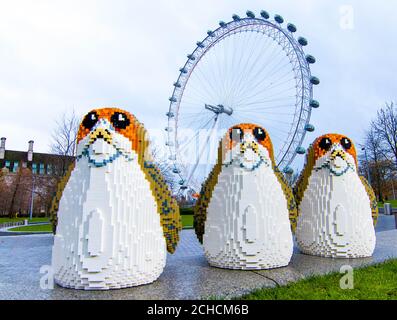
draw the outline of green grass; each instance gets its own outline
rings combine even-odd
[[[393,208],[397,208],[397,200],[387,200],[389,201],[385,201],[385,203],[389,203],[391,204]],[[384,203],[382,202],[378,202],[378,207],[382,207],[382,208],[384,207]]]
[[[181,216],[183,228],[192,228],[193,226],[193,215],[183,215]]]
[[[10,229],[10,231],[38,231],[42,232],[51,231],[50,225],[41,225],[37,226],[27,226]],[[192,228],[193,226],[193,215],[183,215],[182,217],[181,215],[183,228]],[[0,218],[0,223],[7,222],[11,222],[22,221],[25,219],[16,219]],[[33,220],[31,221],[28,222],[47,222],[49,218],[33,218]],[[37,230],[34,228],[37,227]],[[24,230],[19,230],[19,229],[23,229]],[[44,228],[44,230],[40,229]],[[32,230],[29,229],[31,228]]]
[[[0,217],[0,224],[3,223],[10,222],[14,222],[23,221],[28,218],[25,217],[19,218],[12,218],[4,217]],[[49,220],[49,218],[44,217],[42,218],[33,218],[32,220],[28,219],[29,222],[34,222],[32,223],[39,222],[48,222]]]
[[[342,290],[339,285],[339,281],[343,275],[339,273],[335,273],[323,276],[317,276],[306,279],[281,287],[257,290],[238,299],[247,300],[397,300],[397,260],[392,260],[388,262],[360,269],[354,270],[354,289],[350,290]]]
[[[16,232],[52,232],[52,229],[51,224],[43,224],[41,225],[33,225],[18,227],[9,229],[9,231]]]
[[[183,215],[192,215],[194,214],[194,210],[193,207],[190,207],[186,208],[180,208],[180,214]]]

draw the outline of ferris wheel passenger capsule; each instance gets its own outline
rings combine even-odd
[[[246,13],[247,17],[251,18],[255,18],[255,14],[251,11],[249,9]]]
[[[294,171],[291,167],[288,166],[282,171],[286,174],[293,174],[294,172]]]
[[[221,28],[222,26],[222,28],[226,26],[226,23],[224,21],[220,21],[219,24]]]
[[[179,174],[181,171],[179,169],[175,168],[173,170],[174,175],[175,174]]]
[[[311,100],[309,105],[310,105],[311,108],[315,108],[316,109],[320,107],[320,103],[316,100]]]
[[[311,55],[307,55],[306,57],[306,61],[311,64],[314,64],[316,61],[315,57]]]
[[[298,43],[302,46],[307,46],[308,44],[308,43],[307,39],[303,37],[299,37],[298,39]]]
[[[306,124],[308,125],[305,125],[305,130],[308,132],[314,132],[315,130],[315,129],[314,125],[310,124]]]
[[[287,26],[287,29],[291,32],[293,33],[297,31],[297,29],[295,25],[291,23],[290,22]]]
[[[320,82],[319,78],[318,78],[314,76],[313,75],[310,79],[310,81],[313,85],[317,85],[321,83]]]
[[[262,18],[267,19],[271,18],[270,17],[269,13],[267,11],[263,10],[260,12],[260,16],[261,14]]]
[[[195,44],[199,47],[202,48],[204,48],[205,47],[203,43],[199,41]]]
[[[232,19],[235,21],[240,21],[241,19],[237,14],[233,14]]]
[[[179,82],[175,82],[173,85],[174,87],[179,88],[181,87],[181,84]]]
[[[186,74],[187,72],[188,71],[184,68],[181,68],[179,71],[182,73]]]
[[[174,97],[170,97],[169,100],[171,102],[177,102],[177,99]]]
[[[174,117],[174,113],[172,112],[167,112],[166,115],[168,118],[173,118]]]
[[[276,14],[274,18],[277,23],[282,24],[284,21],[283,17],[280,15]]]
[[[302,155],[306,154],[306,149],[302,147],[298,147],[296,150],[296,153],[300,155]]]
[[[195,59],[196,58],[192,55],[194,54],[188,54],[187,57],[188,59],[194,61]]]

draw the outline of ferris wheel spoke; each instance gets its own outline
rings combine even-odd
[[[265,119],[263,119],[262,123],[266,123],[267,127],[271,128],[275,131],[277,131],[284,134],[288,134],[290,132],[281,129],[277,126],[275,126],[270,123]],[[239,117],[240,121],[242,120],[249,123],[257,123],[258,120],[260,120],[256,117],[249,117],[249,115],[245,115],[247,116],[241,116]]]
[[[257,56],[254,62],[254,63],[251,64],[251,68],[247,71],[247,75],[250,75],[249,81],[246,81],[246,83],[248,83],[253,79],[255,79],[258,74],[253,74],[254,69],[258,67],[258,63],[260,62],[261,58],[263,59],[267,52],[267,49],[272,46],[269,46],[269,44],[270,38],[267,38],[263,43],[261,49],[259,50],[257,50]],[[244,92],[242,91],[241,91],[242,93]]]
[[[293,87],[283,88],[281,88],[281,92],[279,91],[274,92],[276,91],[274,89],[286,83],[279,83],[276,85],[274,85],[274,82],[272,82],[266,86],[261,88],[257,87],[258,88],[253,88],[253,90],[250,94],[240,98],[237,103],[241,103],[243,101],[249,101],[255,98],[260,99],[261,94],[265,99],[265,97],[269,100],[272,98],[279,98],[283,96],[282,93],[284,93],[284,94],[288,92],[288,94],[292,93],[295,88],[295,83],[293,83]],[[288,79],[290,80],[286,82],[293,81],[293,79]]]
[[[259,109],[260,113],[263,115],[268,115],[266,114],[277,116],[283,116],[288,117],[289,120],[292,117],[290,116],[294,116],[295,113],[289,112],[291,113],[276,112],[272,112],[268,111],[264,112]],[[254,111],[239,111],[244,114],[245,113],[251,113],[258,114],[258,111],[254,109],[252,110]]]
[[[229,86],[229,90],[226,99],[226,101],[230,101],[231,96],[236,92],[236,87],[241,77],[241,75],[244,71],[244,66],[249,58],[249,55],[247,59],[247,60],[244,61],[244,54],[243,48],[247,48],[249,44],[253,37],[251,32],[248,36],[243,38],[245,41],[236,49],[241,49],[237,51],[239,53],[239,57],[237,60],[236,68],[236,72],[233,75],[233,79],[230,84]]]
[[[278,119],[267,117],[267,120],[273,122],[289,125],[291,125],[291,122],[283,121],[282,121]],[[246,112],[247,115],[252,114],[254,118],[254,115],[257,113],[253,112]]]
[[[285,60],[285,56],[283,54],[282,50],[273,45],[273,49],[269,56],[266,59],[262,59],[262,64],[258,69],[257,73],[252,75],[252,79],[257,79],[259,75],[263,75],[265,70],[272,67],[279,66],[280,63],[284,60]],[[263,81],[263,77],[258,79],[260,79],[262,80],[257,82],[261,83]],[[279,56],[277,61],[276,58],[277,56]]]
[[[254,95],[258,92],[262,92],[266,90],[270,90],[272,86],[272,84],[280,82],[280,80],[284,77],[282,76],[277,78],[277,80],[272,81],[267,87],[263,88],[261,88],[259,86],[264,83],[265,79],[272,79],[270,78],[276,74],[276,73],[284,68],[285,68],[288,63],[284,64],[286,65],[280,67],[271,74],[267,74],[262,77],[251,89],[251,95],[256,96]],[[291,75],[291,72],[289,71],[285,74],[290,75]],[[249,96],[245,96],[246,99],[251,97]],[[258,89],[259,87],[259,90],[256,89]]]
[[[276,99],[267,99],[258,101],[248,102],[250,103],[239,104],[236,106],[245,106],[243,107],[251,106],[257,104],[269,103],[274,102],[278,102],[287,100],[289,101],[293,99],[295,100],[296,98],[296,96],[289,96],[285,97],[280,97]]]
[[[289,82],[293,81],[293,79],[287,79],[287,80],[281,83],[276,84],[278,85],[271,84],[267,87],[262,89],[261,91],[258,91],[250,96],[246,98],[246,100],[250,100],[254,98],[256,98],[262,94],[264,94],[269,91],[269,89],[275,90],[273,89],[278,88],[283,85],[288,83]],[[280,96],[282,93],[286,91],[286,88],[281,88],[281,91],[277,91],[277,93],[269,94],[269,93],[265,95],[268,97]],[[295,88],[295,85],[294,86]]]
[[[202,68],[197,68],[196,71],[195,76],[196,74],[196,79],[192,78],[192,80],[194,84],[194,80],[198,79],[199,84],[196,85],[196,89],[198,86],[198,88],[202,87],[205,91],[207,93],[208,97],[216,97],[213,87],[211,84],[212,83],[210,78],[208,74],[207,76],[203,73],[205,72],[200,69]]]
[[[208,118],[203,115],[197,115],[198,114],[189,116],[186,115],[182,118],[178,118],[177,120],[180,125],[179,129],[180,128],[187,129],[187,128],[191,128],[194,123],[201,123],[203,122]]]
[[[202,147],[201,151],[200,151],[196,162],[193,167],[190,175],[189,175],[186,183],[189,183],[192,178],[193,174],[197,168],[198,165],[202,156],[205,151],[205,149],[213,131],[216,127],[217,121],[218,118],[216,117],[213,122],[213,124],[211,127],[210,131],[207,136],[205,142]]]
[[[246,85],[246,81],[248,76],[249,76],[253,66],[252,67],[253,63],[251,63],[251,68],[249,68],[251,60],[254,59],[255,62],[255,57],[254,52],[255,54],[256,44],[257,42],[255,37],[253,37],[253,42],[254,42],[251,46],[250,50],[250,54],[248,56],[242,69],[242,75],[239,76],[238,80],[239,80],[236,86],[236,88],[234,92],[240,93],[241,91],[241,87],[245,85]],[[259,55],[257,56],[260,56],[260,52]]]
[[[285,60],[285,57],[281,57],[281,59],[276,63],[275,64],[273,60],[276,55],[281,53],[278,50],[274,49],[271,55],[268,59],[262,59],[266,61],[261,67],[260,67],[258,72],[254,75],[247,81],[246,82],[246,86],[242,92],[242,96],[244,96],[245,95],[247,90],[251,90],[255,88],[263,82],[265,78],[266,80],[269,76],[263,75],[267,67],[271,67],[273,63],[274,66],[278,66],[281,61]],[[287,65],[286,63],[285,65],[281,67],[283,67]]]
[[[286,104],[285,103],[281,104],[273,104],[272,107],[263,107],[263,105],[258,107],[254,107],[242,109],[239,110],[239,112],[250,112],[255,111],[256,113],[263,112],[261,111],[270,113],[271,111],[269,110],[288,108],[292,108],[290,107],[295,105],[296,104],[291,101],[291,105],[290,103]],[[254,104],[257,105],[259,104]]]
[[[212,116],[208,121],[206,118],[206,121],[202,121],[198,129],[197,127],[196,130],[195,134],[191,137],[187,141],[183,143],[183,146],[178,149],[181,151],[181,152],[185,150],[193,140],[199,136],[201,132],[201,130],[203,130],[207,128],[207,126],[213,122],[216,116]],[[186,127],[186,129],[191,129],[188,127]]]

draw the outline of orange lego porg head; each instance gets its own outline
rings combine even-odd
[[[131,161],[137,156],[143,155],[146,145],[146,140],[145,138],[146,132],[142,124],[138,122],[132,114],[124,110],[116,108],[104,108],[100,109],[95,109],[86,114],[79,127],[77,138],[77,160],[87,157],[90,165],[97,167],[103,167],[121,157],[127,161]]]
[[[325,168],[330,170],[335,176],[340,176],[347,172],[350,169],[356,171],[357,169],[357,158],[355,146],[351,140],[344,135],[338,134],[325,134],[315,140],[312,146],[314,159],[314,167],[317,171]]]
[[[237,164],[241,167],[249,171],[252,171],[258,168],[262,165],[270,166],[274,165],[274,158],[272,142],[267,131],[262,127],[258,125],[247,123],[241,123],[230,128],[222,141],[223,159],[223,164],[227,166],[233,164]]]

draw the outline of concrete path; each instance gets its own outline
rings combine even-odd
[[[344,259],[338,260],[308,256],[299,253],[296,249],[289,267],[266,271],[235,271],[211,268],[206,261],[201,247],[196,238],[193,230],[184,230],[181,234],[181,241],[175,254],[168,256],[166,268],[158,280],[153,284],[127,289],[107,291],[84,291],[61,288],[57,286],[52,290],[44,290],[40,288],[40,280],[42,276],[39,271],[42,266],[50,264],[53,235],[35,235],[15,237],[0,237],[0,299],[166,299],[196,299],[214,297],[223,297],[228,298],[245,294],[256,288],[272,287],[301,279],[313,274],[323,274],[334,271],[339,271],[341,266],[348,265],[355,267],[360,267],[384,261],[393,258],[397,258],[397,230],[393,230],[377,233],[377,246],[373,257],[364,259]]]

